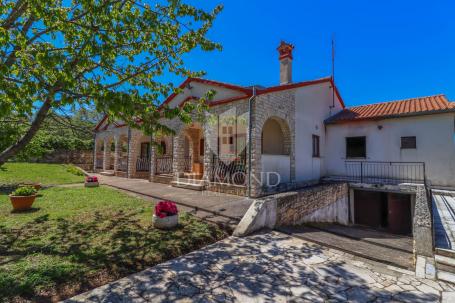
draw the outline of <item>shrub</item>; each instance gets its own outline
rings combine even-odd
[[[36,190],[32,187],[30,186],[22,186],[18,188],[11,194],[14,196],[31,196],[35,194],[36,194]]]
[[[68,172],[75,175],[79,176],[83,176],[85,174],[82,171],[75,166],[73,165],[67,165],[67,172]]]

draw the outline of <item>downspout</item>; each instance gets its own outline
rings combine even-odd
[[[248,143],[248,197],[251,198],[251,182],[252,162],[252,103],[256,97],[256,88],[253,86],[252,96],[249,98],[248,103],[249,113],[248,138],[249,142]]]

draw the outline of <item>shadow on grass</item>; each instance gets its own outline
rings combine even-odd
[[[38,211],[42,208],[32,207],[31,208],[23,210],[14,210],[16,209],[11,210],[11,214],[24,214],[33,213]]]
[[[181,224],[177,229],[170,231],[161,231],[140,222],[136,212],[113,211],[109,213],[96,212],[85,217],[51,219],[46,215],[38,217],[32,222],[17,228],[7,228],[0,225],[0,301],[17,297],[38,302],[48,302],[65,298],[106,283],[164,261],[181,255],[217,240],[225,236],[217,227],[203,223],[185,214],[181,218]]]

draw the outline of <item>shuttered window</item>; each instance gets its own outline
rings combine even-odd
[[[416,137],[414,136],[409,136],[405,137],[401,137],[401,149],[416,149]]]

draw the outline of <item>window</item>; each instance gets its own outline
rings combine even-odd
[[[366,137],[347,137],[346,140],[346,158],[366,158]]]
[[[320,137],[316,135],[313,135],[312,138],[312,156],[315,157],[320,157]]]
[[[204,155],[205,142],[204,138],[201,138],[199,142],[199,155],[202,156]]]
[[[401,137],[401,149],[416,149],[416,137],[414,136],[409,136],[405,137]]]

